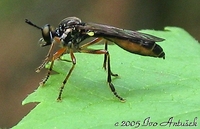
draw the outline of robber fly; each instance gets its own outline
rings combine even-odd
[[[83,53],[100,54],[104,54],[103,67],[107,72],[107,81],[112,92],[120,101],[124,102],[125,99],[118,95],[112,82],[111,76],[119,76],[111,71],[110,60],[110,55],[108,49],[107,41],[113,42],[123,49],[131,53],[138,54],[144,56],[149,56],[154,57],[165,58],[165,54],[162,48],[154,42],[160,42],[164,40],[164,39],[154,36],[140,32],[122,29],[106,25],[99,24],[93,23],[88,23],[82,22],[79,18],[75,17],[67,17],[60,22],[58,27],[55,30],[51,25],[47,24],[43,27],[40,27],[34,24],[30,21],[26,19],[25,22],[41,30],[42,32],[42,37],[39,41],[41,42],[41,46],[46,46],[50,45],[50,49],[43,62],[35,71],[38,72],[49,62],[51,62],[48,70],[47,75],[41,83],[43,85],[45,84],[49,77],[53,67],[54,61],[59,58],[65,53],[69,54],[71,58],[72,65],[62,84],[57,100],[61,100],[61,96],[65,85],[72,72],[74,68],[76,63],[76,59],[74,53],[78,52]],[[101,41],[104,41],[105,46],[104,49],[96,49],[98,50],[87,48],[91,45],[96,44]],[[57,42],[63,45],[56,53],[52,55],[52,49]],[[91,37],[96,37],[92,41],[85,43],[81,43],[86,39]]]

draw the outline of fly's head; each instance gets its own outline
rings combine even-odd
[[[25,22],[28,24],[41,30],[42,34],[42,37],[39,41],[40,45],[43,47],[44,46],[51,45],[54,37],[57,35],[58,35],[58,31],[53,28],[53,26],[52,26],[48,24],[47,24],[42,27],[40,27],[34,24],[30,21],[27,19],[25,19]]]
[[[40,42],[40,44],[43,48],[43,46],[47,46],[52,44],[54,36],[55,36],[55,32],[56,32],[54,28],[52,28],[54,27],[48,24],[44,25],[44,26],[41,31],[42,31],[42,36],[44,37],[39,40]]]

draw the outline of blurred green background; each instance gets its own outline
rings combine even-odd
[[[42,70],[39,74],[35,73],[35,68],[39,66],[48,50],[48,47],[40,48],[37,43],[41,35],[40,31],[26,24],[24,19],[27,18],[36,24],[42,26],[47,23],[48,23],[56,27],[63,18],[71,16],[76,16],[80,18],[85,22],[93,22],[106,24],[126,29],[136,30],[145,29],[151,29],[162,30],[166,26],[177,26],[183,28],[191,34],[195,39],[200,40],[200,7],[199,9],[200,1],[198,0],[192,0],[188,1],[182,0],[171,1],[151,0],[150,1],[144,0],[84,0],[69,0],[61,1],[47,0],[49,1],[39,0],[35,1],[31,0],[0,0],[0,35],[1,39],[0,56],[0,101],[0,128],[8,128],[13,126],[19,122],[36,104],[30,104],[23,106],[21,105],[21,101],[38,87],[38,84],[45,75],[46,71]],[[171,48],[175,50],[179,48]]]

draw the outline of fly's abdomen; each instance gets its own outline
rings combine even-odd
[[[157,57],[165,59],[165,54],[163,50],[158,44],[154,43],[155,44],[152,48],[151,50],[156,56],[157,54]]]
[[[105,38],[108,40],[113,42],[123,49],[127,51],[132,53],[141,55],[146,56],[157,57],[165,59],[165,54],[163,50],[159,45],[154,42],[145,43],[133,42],[129,40],[125,39],[111,38]]]

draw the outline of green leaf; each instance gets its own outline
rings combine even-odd
[[[37,129],[61,129],[65,128],[70,129],[106,129],[125,128],[129,125],[129,128],[161,128],[160,123],[163,122],[167,122],[172,116],[175,123],[179,120],[185,123],[188,119],[190,122],[197,121],[198,125],[200,121],[193,119],[200,117],[200,65],[200,44],[183,29],[174,27],[166,27],[164,31],[143,30],[142,32],[147,33],[166,39],[165,41],[158,43],[164,49],[166,56],[165,60],[158,58],[146,57],[133,54],[127,52],[115,45],[109,45],[108,49],[111,55],[111,68],[113,72],[119,74],[119,77],[113,77],[112,81],[119,95],[125,98],[127,102],[123,103],[116,99],[106,84],[107,72],[102,69],[103,55],[97,55],[76,53],[77,64],[64,89],[61,102],[56,101],[60,88],[61,84],[72,65],[70,62],[56,61],[53,69],[58,73],[51,75],[45,86],[39,86],[37,90],[26,98],[23,102],[23,104],[34,102],[39,102],[39,104],[12,129]],[[144,126],[150,118],[151,122],[156,122],[156,127],[149,126],[151,123],[148,126]],[[166,127],[177,128],[167,123]],[[70,59],[68,55],[64,55],[63,58]],[[104,47],[100,45],[95,47]]]

